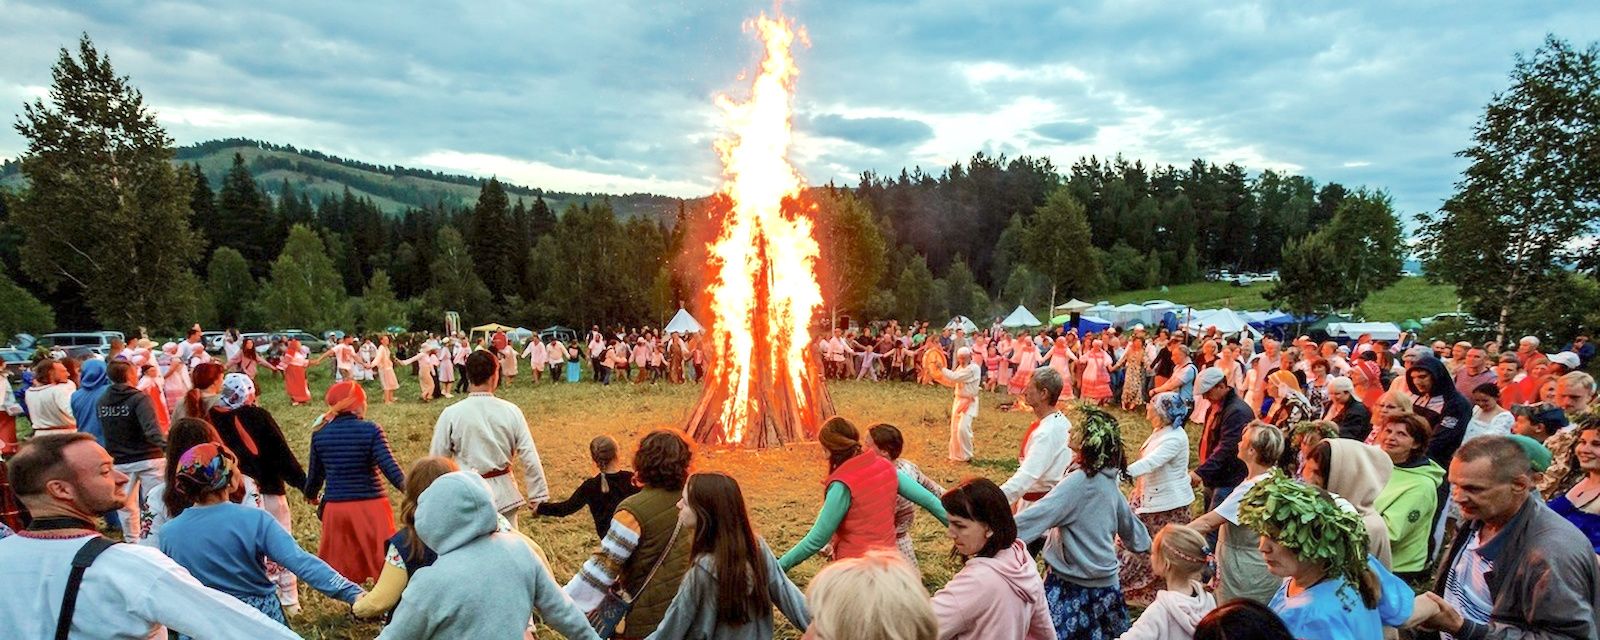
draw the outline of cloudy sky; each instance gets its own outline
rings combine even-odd
[[[1061,167],[1088,153],[1183,165],[1195,157],[1387,189],[1403,212],[1431,210],[1448,194],[1462,163],[1451,154],[1469,144],[1472,124],[1493,92],[1503,89],[1516,52],[1532,52],[1548,32],[1581,44],[1600,39],[1600,2],[1278,2],[790,0],[783,10],[805,26],[812,46],[800,51],[794,159],[809,182],[851,184],[862,169],[896,174],[901,166],[943,167],[979,152],[1050,156]],[[379,163],[444,169],[565,191],[650,192],[692,197],[714,190],[720,173],[711,143],[718,132],[717,92],[740,93],[740,72],[752,68],[760,51],[741,23],[770,5],[765,2],[508,1],[442,2],[69,2],[0,0],[0,113],[12,121],[24,101],[44,94],[57,51],[86,31],[140,89],[179,144],[232,136],[262,139]],[[0,157],[15,157],[25,145],[10,126],[0,133]]]

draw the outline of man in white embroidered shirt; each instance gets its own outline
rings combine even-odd
[[[549,499],[548,487],[541,462],[522,410],[516,405],[493,395],[499,381],[499,362],[490,352],[479,350],[469,354],[465,366],[470,395],[442,411],[436,424],[429,455],[452,457],[462,469],[476,471],[488,482],[498,511],[516,526],[518,510],[525,505],[532,509]],[[519,491],[512,473],[513,455],[522,463],[526,497]]]
[[[1043,367],[1035,370],[1024,391],[1024,399],[1037,418],[1024,435],[1019,457],[1019,466],[1010,479],[1000,486],[1009,501],[1016,505],[1019,512],[1048,493],[1065,476],[1073,458],[1068,443],[1072,424],[1056,406],[1065,384],[1059,372],[1052,368]]]
[[[87,433],[64,433],[35,436],[8,464],[14,489],[33,517],[27,529],[0,541],[0,573],[11,587],[0,601],[0,620],[7,638],[51,638],[57,630],[75,555],[99,535],[93,523],[97,514],[118,508],[125,502],[127,477],[113,468],[112,457]],[[299,638],[291,630],[231,596],[203,586],[184,569],[154,548],[128,544],[115,544],[106,549],[84,570],[68,626],[69,638],[166,638],[167,628],[190,637],[227,640]]]
[[[948,456],[951,461],[968,462],[973,458],[973,442],[972,423],[978,413],[978,396],[981,370],[973,361],[970,349],[964,347],[957,350],[953,369],[945,368],[941,370],[940,380],[944,385],[953,387],[955,395],[951,411],[951,433]]]

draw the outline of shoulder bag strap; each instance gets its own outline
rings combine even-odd
[[[631,604],[636,597],[643,592],[667,558],[672,552],[677,537],[682,528],[681,522],[675,523],[674,529],[662,553],[657,559],[645,579],[625,600]]]
[[[103,552],[116,544],[110,539],[100,536],[94,536],[81,547],[72,560],[70,572],[57,622],[56,631],[54,636],[56,640],[68,640],[76,603],[85,571]]]

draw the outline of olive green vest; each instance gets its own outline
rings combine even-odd
[[[682,492],[645,487],[641,492],[625,499],[617,509],[633,514],[641,524],[640,543],[623,567],[620,585],[631,593],[645,580],[661,554],[668,553],[667,557],[643,591],[635,595],[634,604],[619,633],[630,638],[642,638],[652,633],[660,623],[690,565],[691,530],[679,531],[672,549],[667,549],[667,543],[677,525],[679,513],[677,507]]]

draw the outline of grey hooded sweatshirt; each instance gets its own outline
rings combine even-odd
[[[521,639],[533,613],[537,611],[546,623],[567,638],[599,639],[580,612],[517,533],[497,533],[498,518],[488,486],[481,477],[471,472],[458,471],[441,476],[420,496],[415,514],[416,531],[422,541],[439,555],[434,564],[413,574],[390,624],[382,632],[379,639]]]

